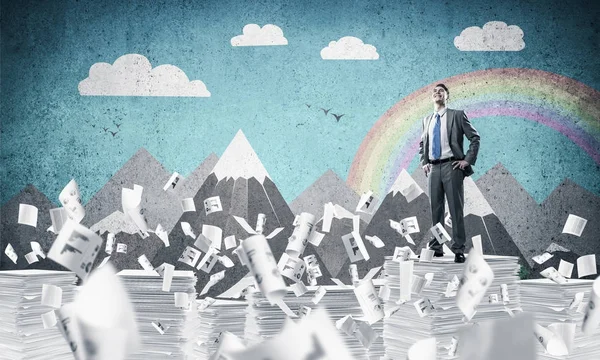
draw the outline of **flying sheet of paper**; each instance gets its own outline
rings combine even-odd
[[[490,293],[489,298],[488,302],[491,304],[494,304],[499,302],[499,299],[498,294],[491,294]]]
[[[339,333],[331,322],[325,310],[321,309],[316,309],[308,316],[304,318],[297,324],[293,321],[287,322],[279,334],[274,337],[241,352],[229,353],[233,360],[322,360],[326,359],[345,360],[353,359],[346,348],[344,341]],[[293,344],[293,351],[290,351],[290,344]]]
[[[373,329],[368,323],[364,322],[360,322],[358,326],[357,331],[353,334],[355,338],[359,341],[362,346],[367,349],[370,348],[373,343],[379,336],[379,334],[373,330]]]
[[[186,247],[182,254],[179,258],[178,261],[188,265],[194,268],[201,255],[201,251],[194,248],[190,246],[186,246]]]
[[[223,210],[220,198],[219,196],[213,196],[215,197],[211,197],[204,200],[204,204],[205,214],[208,215],[213,213],[218,212]]]
[[[416,257],[416,254],[407,246],[403,246],[405,247],[396,247],[392,258],[393,261],[399,261],[399,262],[408,260],[412,257]]]
[[[85,215],[85,210],[81,202],[81,198],[79,189],[77,184],[73,178],[63,189],[59,195],[59,200],[64,208],[67,212],[69,219],[77,223],[81,222],[81,221]]]
[[[301,319],[310,315],[312,308],[311,308],[307,306],[302,306],[298,311],[297,315],[299,319]]]
[[[592,284],[592,288],[589,301],[586,308],[585,313],[583,320],[582,327],[582,332],[587,336],[592,335],[600,323],[600,277],[597,277]]]
[[[457,353],[460,360],[479,360],[483,359],[490,360],[529,360],[536,359],[536,346],[534,337],[532,336],[533,330],[533,317],[531,313],[521,313],[512,318],[503,318],[495,320],[477,322],[479,323],[475,326],[466,326],[461,329],[458,335],[458,349]]]
[[[547,278],[559,284],[562,284],[566,282],[566,279],[553,267],[549,267],[540,272],[540,273],[543,277]]]
[[[19,204],[18,223],[21,224],[28,225],[33,227],[37,227],[38,212],[38,208],[32,205],[24,204]]]
[[[282,275],[296,282],[301,281],[302,276],[306,269],[306,265],[302,259],[294,258],[290,256],[286,253],[283,253],[277,265],[277,267]]]
[[[200,234],[196,239],[193,245],[197,248],[204,252],[208,252],[210,248],[214,248],[212,246],[212,241],[202,234]]]
[[[351,264],[349,267],[349,272],[352,284],[355,286],[356,286],[359,284],[360,280],[358,273],[357,266],[356,264]]]
[[[207,293],[210,289],[213,286],[225,278],[225,269],[221,271],[211,275],[209,279],[209,281],[203,288],[200,294],[200,296],[201,296]]]
[[[437,360],[437,350],[436,339],[437,338],[433,337],[420,340],[415,343],[409,348],[407,356],[407,360]]]
[[[331,229],[332,222],[334,215],[334,209],[335,209],[334,205],[330,202],[325,204],[324,205],[324,212],[322,226],[322,232],[328,233]]]
[[[362,280],[365,281],[367,281],[373,279],[376,274],[381,270],[382,266],[378,266],[380,267],[375,267],[369,270]]]
[[[151,323],[154,328],[162,335],[164,335],[164,334],[169,327],[166,327],[158,320]]]
[[[562,231],[564,233],[571,234],[580,237],[587,223],[587,220],[581,217],[571,214],[570,213]]]
[[[126,220],[132,221],[138,229],[142,238],[148,237],[148,225],[142,211],[141,204],[143,189],[141,185],[134,184],[134,189],[122,188],[122,207]]]
[[[310,243],[313,245],[318,247],[324,238],[325,234],[323,233],[321,233],[315,230],[313,230],[310,235],[308,241]]]
[[[472,236],[472,240],[473,248],[481,255],[483,255],[482,239],[481,235],[477,235],[473,237]]]
[[[338,219],[343,219],[345,218],[349,219],[353,219],[355,215],[351,212],[340,205],[335,203],[334,208],[334,217]]]
[[[232,260],[226,255],[221,255],[223,256],[218,256],[218,262],[220,263],[227,268],[230,268],[234,266],[234,264]]]
[[[411,300],[411,293],[413,273],[414,265],[414,261],[401,261],[399,270],[400,274],[400,295],[399,302],[405,302]]]
[[[57,234],[59,233],[62,228],[62,227],[69,217],[66,209],[62,207],[61,208],[57,208],[51,209],[49,211],[52,224],[53,232]]]
[[[225,249],[228,250],[237,246],[235,235],[231,235],[229,236],[228,236],[224,239]]]
[[[318,262],[316,256],[312,254],[304,257],[303,256],[303,260],[307,267],[309,267],[318,266]]]
[[[315,216],[312,214],[306,212],[302,212],[299,218],[298,225],[294,228],[293,232],[288,241],[285,252],[293,257],[297,257],[301,256],[305,249],[307,245],[310,234],[314,226],[315,222]]]
[[[281,299],[287,292],[287,288],[278,268],[270,247],[266,238],[262,235],[254,235],[243,241],[241,245],[245,253],[248,260],[247,265],[261,291],[270,303],[274,304],[276,300]]]
[[[312,299],[311,300],[315,305],[319,303],[320,301],[325,295],[327,291],[326,291],[325,287],[321,286],[319,286],[316,291]]]
[[[98,268],[99,268],[105,265],[109,260],[111,256],[109,255],[110,256],[106,256],[98,266]]]
[[[578,292],[574,297],[574,298],[569,306],[569,309],[574,309],[578,307],[581,303],[584,297],[585,292]]]
[[[434,254],[434,251],[432,250],[423,248],[421,251],[419,259],[419,262],[431,262],[433,258]]]
[[[61,288],[57,286],[48,284],[43,284],[42,288],[41,305],[45,306],[49,306],[57,309],[61,307],[62,303],[62,296],[63,292]]]
[[[353,223],[353,231],[360,233],[360,215],[355,215],[352,217]]]
[[[185,309],[189,309],[190,305],[190,301],[189,294],[184,292],[175,292],[174,295],[174,306],[178,308]]]
[[[163,273],[161,276],[163,277],[162,290],[164,292],[169,292],[171,287],[175,267],[172,265],[167,263],[163,263],[164,267],[163,268]]]
[[[168,234],[161,224],[158,224],[156,228],[155,233],[161,240],[164,243],[165,247],[169,247],[170,245],[169,241]]]
[[[374,286],[372,280],[361,281],[361,284],[355,287],[354,292],[361,308],[365,319],[370,325],[380,320],[385,316],[382,305]]]
[[[388,301],[390,297],[391,291],[390,287],[388,285],[384,285],[380,287],[378,297],[383,301]]]
[[[580,278],[586,276],[593,275],[597,274],[596,261],[595,254],[591,254],[582,256],[577,259],[577,263],[578,277]]]
[[[424,287],[426,282],[425,278],[415,275],[414,274],[412,280],[411,293],[416,293],[414,294],[420,295]]]
[[[203,271],[208,274],[212,271],[212,269],[218,260],[218,256],[216,250],[216,249],[211,247],[208,252],[204,255],[202,259],[198,264],[197,269]]]
[[[244,218],[236,216],[233,216],[233,217],[244,230],[249,234],[255,234],[255,231],[248,223]]]
[[[354,212],[360,212],[368,214],[373,214],[377,203],[378,203],[378,199],[374,196],[373,195],[373,191],[369,190],[367,193],[363,193],[360,198],[356,208]]]
[[[188,198],[181,200],[181,204],[183,212],[195,212],[196,210],[195,204],[193,198]]]
[[[566,345],[563,340],[558,335],[554,334],[551,330],[544,327],[538,324],[534,324],[534,331],[535,335],[538,340],[550,355],[557,356],[564,356],[568,355],[568,350]]]
[[[107,238],[105,246],[105,252],[109,255],[111,255],[113,251],[115,244],[115,234],[114,234],[110,232],[107,234]]]
[[[256,234],[263,234],[264,230],[264,227],[266,223],[266,215],[262,213],[257,214],[257,218],[256,225],[254,229]]]
[[[36,253],[32,251],[26,254],[25,253],[25,258],[29,265],[30,264],[35,263],[39,261],[37,255],[35,254]]]
[[[444,221],[445,225],[451,228],[452,226],[452,220],[451,216],[449,212],[447,212],[445,216]]]
[[[427,298],[423,298],[419,300],[417,300],[414,304],[414,306],[418,313],[420,317],[424,317],[432,313],[435,309],[433,305],[429,299]]]
[[[304,294],[308,291],[306,285],[301,281],[298,282],[293,284],[290,287],[294,293],[296,297],[302,296]]]
[[[38,242],[32,241],[31,240],[30,244],[32,251],[36,255],[44,259],[46,258],[46,255],[43,250],[41,246]]]
[[[384,242],[377,236],[368,236],[368,235],[364,237],[376,248],[381,248],[385,246]]]
[[[176,172],[174,172],[166,183],[163,188],[163,192],[164,191],[172,190],[176,188],[181,179],[180,175]]]
[[[111,264],[107,265],[94,271],[83,286],[79,290],[75,298],[74,317],[78,324],[82,340],[79,346],[83,346],[84,359],[94,358],[99,360],[118,359],[126,358],[130,354],[137,350],[141,344],[140,337],[135,317],[135,312],[124,287]]]
[[[451,240],[450,236],[444,227],[441,223],[437,223],[437,224],[433,226],[430,230],[431,232],[440,244],[442,244],[446,242]]]
[[[117,253],[121,253],[126,254],[127,252],[127,244],[121,243],[117,243],[116,249]]]
[[[553,323],[548,326],[549,331],[550,330],[557,336],[562,340],[566,347],[568,353],[571,353],[573,346],[575,335],[576,327],[577,323],[565,323],[559,322],[557,323]]]
[[[566,278],[571,278],[573,267],[574,269],[574,264],[571,263],[563,260],[564,259],[560,259],[559,267],[558,272]]]
[[[494,274],[491,268],[486,262],[482,256],[473,249],[469,252],[464,268],[461,283],[457,292],[456,301],[458,307],[462,312],[469,321],[475,313],[478,306],[494,278]]]
[[[48,253],[48,258],[69,269],[77,274],[81,279],[85,281],[99,252],[103,241],[101,237],[84,226],[73,221],[69,220],[63,227]]]
[[[138,262],[142,267],[145,271],[154,273],[154,268],[149,260],[145,254],[142,254],[142,255],[138,257]]]
[[[554,255],[551,254],[547,252],[544,253],[533,257],[533,261],[541,265],[542,264],[554,256]]]
[[[219,250],[221,249],[222,239],[222,230],[220,227],[211,225],[204,224],[203,226],[202,224],[202,235],[204,236],[211,241],[211,246]]]
[[[17,264],[18,256],[10,243],[7,243],[7,245],[5,249],[5,253],[11,260],[15,264]]]
[[[191,226],[188,222],[181,222],[181,227],[185,235],[188,236],[193,237],[191,238],[196,239],[196,236]]]
[[[56,325],[57,321],[56,315],[54,310],[41,314],[41,317],[44,329],[48,329],[53,327]]]

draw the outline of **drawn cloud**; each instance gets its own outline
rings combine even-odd
[[[232,46],[265,46],[284,45],[288,45],[288,41],[284,36],[283,32],[280,27],[272,24],[265,24],[262,28],[256,24],[248,24],[244,26],[242,35],[237,35],[230,40]]]
[[[361,39],[351,36],[347,36],[335,41],[331,41],[328,46],[322,49],[320,53],[322,59],[327,60],[375,60],[380,59],[376,49],[373,45],[363,43]]]
[[[81,81],[78,86],[80,95],[91,96],[158,96],[181,97],[210,97],[211,95],[204,83],[199,80],[190,81],[184,72],[176,66],[168,64],[158,66],[153,68],[149,61],[145,56],[137,54],[127,54],[120,57],[112,64],[101,62],[93,64],[89,71],[89,77]]]
[[[525,44],[523,38],[524,34],[521,28],[516,25],[507,26],[506,23],[499,21],[492,21],[487,23],[481,28],[475,26],[466,28],[461,32],[460,36],[456,36],[454,40],[454,44],[457,49],[463,51],[519,51],[525,48]]]

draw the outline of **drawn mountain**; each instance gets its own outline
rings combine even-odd
[[[527,261],[532,267],[535,263],[530,259],[534,256],[538,255],[537,251],[548,245],[550,241],[543,240],[541,231],[543,227],[539,225],[543,220],[538,204],[503,165],[499,163],[484,174],[476,181],[477,186],[493,209],[496,215]]]
[[[217,155],[213,153],[206,157],[198,167],[190,174],[182,180],[182,183],[175,188],[175,192],[179,199],[183,199],[193,197],[198,191],[218,161],[219,159]]]
[[[197,236],[202,232],[202,225],[211,225],[221,227],[224,238],[233,234],[238,241],[247,238],[248,234],[232,216],[237,216],[245,219],[253,229],[256,224],[258,213],[266,214],[265,235],[279,227],[284,227],[283,231],[269,241],[274,257],[279,259],[286,247],[293,230],[294,215],[241,130],[240,129],[228,146],[194,197],[196,212],[187,212],[182,214],[169,236],[171,246],[160,250],[152,263],[155,267],[167,262],[184,271],[193,269],[177,260],[187,246],[193,246],[195,239],[184,234],[181,225],[182,221],[189,223]],[[198,278],[197,286],[198,294],[209,280],[210,275],[225,269],[225,278],[211,288],[207,296],[216,296],[235,284],[248,273],[247,267],[241,265],[236,255],[232,253],[233,249],[225,250],[224,244],[221,249],[221,255],[226,255],[235,263],[234,267],[228,269],[220,263],[216,264],[210,274],[194,269]],[[204,208],[204,200],[219,195],[223,210],[206,215]]]
[[[30,184],[22,190],[0,208],[1,215],[0,228],[0,270],[27,269],[38,269],[67,270],[48,258],[44,259],[39,258],[38,262],[29,265],[24,255],[32,251],[30,241],[38,241],[46,254],[50,249],[56,237],[52,232],[45,231],[52,225],[49,210],[56,206],[42,193],[34,186]],[[35,228],[28,225],[18,224],[19,204],[27,204],[32,205],[38,208],[38,214],[37,225]],[[15,265],[5,253],[5,250],[8,243],[12,245],[18,256],[17,264]]]
[[[106,232],[110,232],[114,234],[121,232],[128,234],[137,234],[138,229],[134,222],[127,220],[124,214],[118,210],[91,226],[89,230],[102,234]]]
[[[146,149],[140,148],[123,166],[91,199],[85,206],[86,214],[81,224],[91,227],[117,211],[122,211],[121,195],[123,186],[132,189],[135,184],[143,186],[142,207],[150,228],[154,230],[159,222],[165,230],[170,231],[182,213],[180,200],[175,194],[163,190],[163,186],[167,182],[171,175]]]
[[[289,206],[294,214],[299,214],[302,212],[307,212],[315,215],[316,219],[320,219],[323,216],[324,204],[332,202],[352,211],[354,211],[360,199],[360,195],[353,190],[332,170],[328,170],[297,197]],[[368,223],[371,219],[372,215],[362,213],[358,213],[363,221]]]

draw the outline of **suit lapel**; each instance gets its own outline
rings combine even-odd
[[[449,143],[451,143],[451,133],[453,125],[454,119],[454,111],[450,109],[447,109],[446,112],[447,133]]]

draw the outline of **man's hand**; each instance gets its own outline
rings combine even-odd
[[[463,160],[459,160],[452,163],[454,169],[461,168],[459,169],[463,170],[468,166],[470,165],[467,161]]]
[[[431,164],[427,164],[423,166],[423,169],[426,177],[428,177],[429,172],[430,174],[431,168]]]

